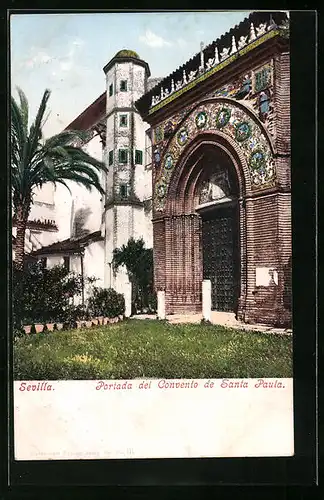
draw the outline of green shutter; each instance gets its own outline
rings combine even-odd
[[[143,163],[143,152],[140,150],[136,150],[135,153],[135,164],[139,164],[142,165]]]
[[[109,165],[112,165],[113,163],[113,151],[111,151],[113,150],[109,151]]]

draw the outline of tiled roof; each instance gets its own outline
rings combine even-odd
[[[45,246],[35,251],[34,251],[29,255],[36,256],[41,255],[69,253],[76,253],[89,244],[93,242],[103,240],[103,237],[101,235],[101,230],[94,232],[80,238],[75,239],[71,238],[51,244],[52,245]]]
[[[97,123],[106,113],[106,92],[104,92],[77,117],[66,127],[66,130],[86,130]]]

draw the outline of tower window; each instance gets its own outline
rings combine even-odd
[[[126,184],[121,184],[120,187],[120,194],[121,198],[126,198],[128,195],[128,185]]]
[[[127,127],[128,123],[128,118],[127,114],[121,114],[120,116],[119,123],[120,127]]]
[[[64,269],[66,269],[69,273],[70,269],[70,260],[69,256],[64,256],[64,265],[63,263]]]
[[[113,164],[113,150],[111,150],[110,152],[109,150],[109,155],[108,155],[109,157],[109,161],[108,159],[109,163],[109,167],[110,166]]]
[[[121,80],[120,85],[120,91],[122,91],[126,92],[127,90],[127,80]]]
[[[112,96],[113,94],[113,84],[110,84],[109,87],[109,96]]]
[[[120,149],[119,152],[119,163],[127,164],[128,160],[128,150],[126,149]]]
[[[143,163],[143,152],[140,150],[136,150],[135,153],[135,164],[139,164],[142,165]]]

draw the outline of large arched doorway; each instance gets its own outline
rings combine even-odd
[[[212,310],[237,313],[238,301],[240,294],[240,249],[239,226],[239,208],[238,204],[239,192],[236,172],[230,157],[221,149],[215,146],[205,146],[200,151],[199,162],[197,166],[201,173],[196,188],[196,198],[198,205],[194,208],[201,218],[201,247],[203,279],[211,280],[212,302]]]

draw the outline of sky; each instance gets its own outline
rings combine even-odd
[[[249,11],[211,12],[194,12],[95,13],[49,14],[11,14],[10,22],[11,84],[12,94],[17,98],[16,87],[20,87],[25,93],[29,102],[31,120],[35,116],[45,88],[51,89],[47,120],[44,126],[44,135],[48,137],[62,130],[100,95],[105,91],[105,77],[103,68],[114,55],[121,49],[135,50],[141,58],[148,62],[152,77],[165,77],[200,51],[200,43],[209,44],[249,15]]]

